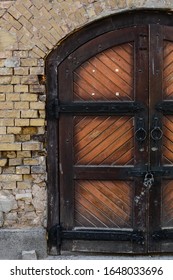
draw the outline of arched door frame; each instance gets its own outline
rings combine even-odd
[[[152,10],[140,10],[138,11],[133,11],[112,15],[89,24],[71,35],[61,42],[59,46],[49,54],[46,60],[47,93],[47,105],[46,109],[47,115],[47,150],[48,154],[47,158],[48,186],[48,228],[49,237],[48,244],[50,253],[55,250],[55,254],[59,252],[59,245],[57,235],[58,235],[59,217],[59,207],[60,203],[59,190],[58,165],[58,124],[56,116],[57,112],[55,111],[58,100],[57,98],[58,94],[57,68],[70,54],[82,45],[96,37],[110,31],[121,29],[127,27],[152,24],[165,25],[173,26],[173,14],[169,12],[156,11]]]

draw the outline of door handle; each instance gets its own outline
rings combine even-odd
[[[163,134],[163,132],[161,128],[160,129],[159,121],[158,117],[154,117],[153,123],[154,125],[153,124],[153,129],[151,131],[151,137],[154,141],[158,141],[162,138]]]
[[[145,140],[147,136],[147,131],[146,133],[145,127],[144,118],[140,117],[139,119],[138,117],[137,124],[137,129],[135,133],[135,136],[137,140],[139,143],[140,144]]]

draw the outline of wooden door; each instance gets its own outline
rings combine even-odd
[[[173,66],[173,44],[172,27],[165,27],[157,25],[147,25],[145,26],[136,26],[108,32],[88,41],[70,54],[58,67],[58,98],[56,102],[56,106],[59,128],[59,157],[60,213],[59,235],[61,242],[61,250],[74,251],[128,253],[173,252],[173,180],[173,156],[173,104],[173,84],[172,80]]]

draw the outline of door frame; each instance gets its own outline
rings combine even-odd
[[[58,89],[57,74],[57,68],[66,58],[68,56],[79,47],[96,37],[105,33],[127,27],[132,27],[140,25],[144,25],[153,24],[173,26],[173,13],[149,10],[142,10],[138,11],[127,12],[110,16],[94,22],[84,27],[67,38],[54,50],[49,54],[46,60],[47,93],[46,116],[47,114],[47,152],[48,192],[48,224],[47,228],[48,232],[48,247],[49,253],[58,254],[60,253],[60,236],[58,237],[60,226],[60,215],[59,211],[60,207],[58,165],[58,136],[58,125],[56,107]]]

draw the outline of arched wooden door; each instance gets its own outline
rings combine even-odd
[[[104,33],[86,42],[71,53],[60,63],[57,69],[57,89],[58,93],[54,107],[58,129],[58,173],[60,200],[59,223],[56,227],[56,232],[61,250],[96,252],[133,253],[172,252],[173,248],[173,91],[173,36],[172,27],[152,24],[134,26]]]

